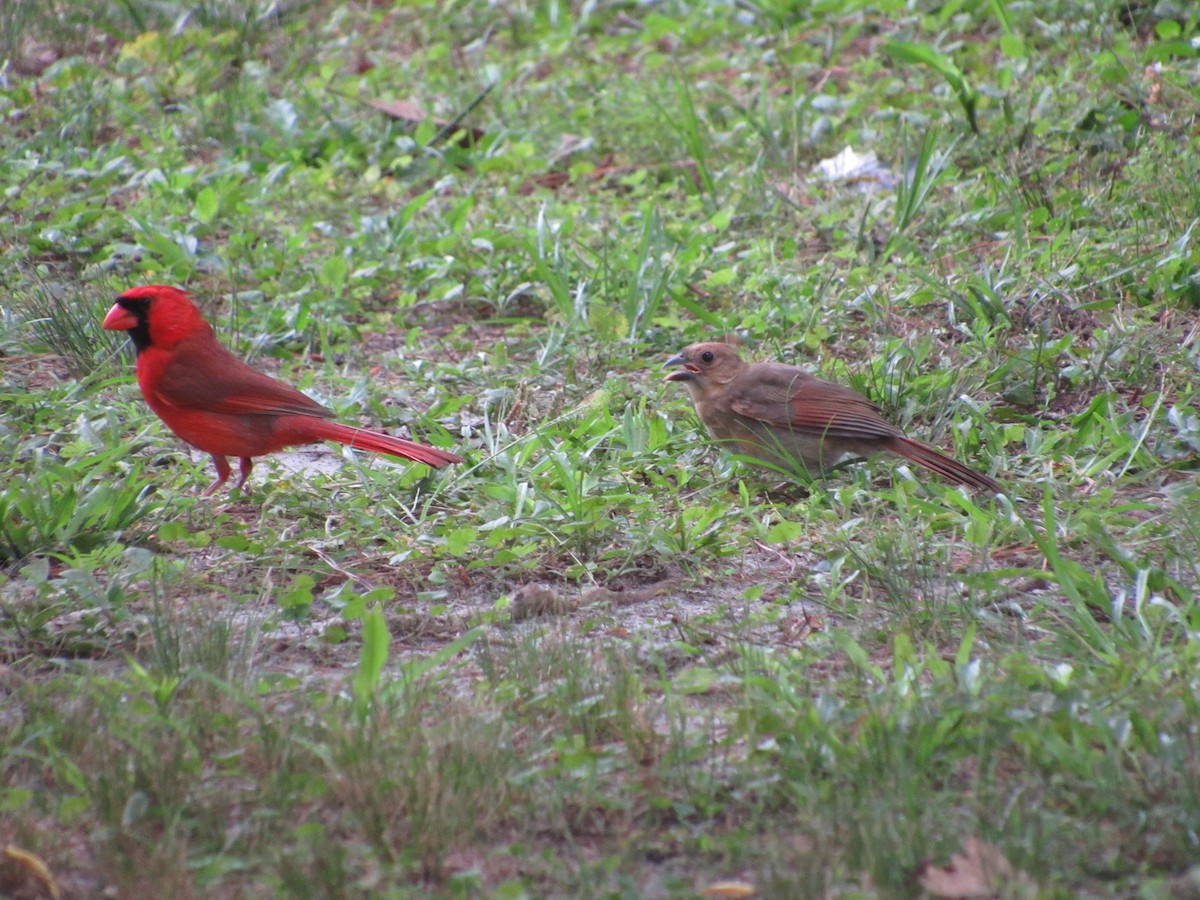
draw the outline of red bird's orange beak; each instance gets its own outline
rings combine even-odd
[[[107,314],[102,323],[102,328],[109,330],[128,330],[138,326],[138,320],[135,315],[118,304],[114,304]]]

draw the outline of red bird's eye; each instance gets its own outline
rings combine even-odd
[[[706,363],[711,363],[714,358],[713,352],[709,351],[704,351],[701,356],[702,361]]]

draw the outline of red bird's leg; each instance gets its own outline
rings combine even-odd
[[[253,467],[253,460],[249,457],[239,457],[239,464],[240,478],[235,487],[237,489],[241,489],[244,485],[249,477]]]
[[[231,473],[231,468],[225,457],[213,454],[212,457],[217,473],[217,479],[203,492],[202,496],[208,496],[212,494],[222,485],[227,481]]]

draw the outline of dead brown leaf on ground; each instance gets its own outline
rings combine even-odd
[[[393,119],[414,124],[430,119],[444,131],[452,126],[461,126],[462,135],[457,142],[461,146],[470,146],[482,140],[486,133],[482,128],[464,126],[457,120],[447,120],[433,116],[417,104],[406,100],[384,100],[374,99],[367,102],[371,107]],[[469,112],[470,108],[463,113]]]
[[[1036,887],[1026,874],[1017,872],[999,848],[972,835],[966,839],[962,853],[953,855],[946,866],[937,866],[927,862],[920,867],[917,874],[917,883],[929,896],[951,900],[968,900],[1006,896],[1035,896]]]

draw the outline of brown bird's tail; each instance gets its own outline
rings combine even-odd
[[[450,464],[465,462],[462,458],[446,451],[416,442],[333,422],[313,419],[308,429],[312,432],[314,440],[328,440],[337,442],[353,448],[366,450],[418,461],[434,467],[442,467]]]
[[[990,477],[977,472],[969,467],[919,442],[903,436],[897,436],[889,448],[892,452],[939,474],[953,483],[963,485],[992,494],[1004,492],[1002,486]]]

